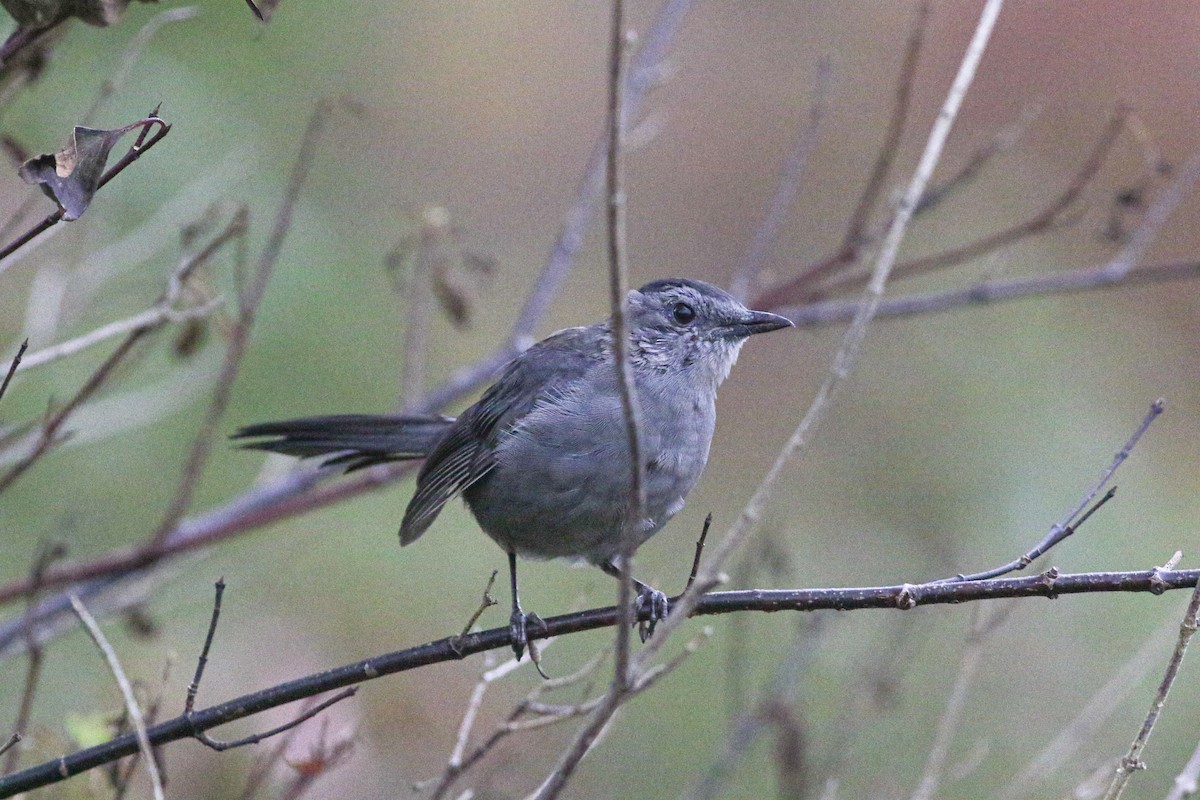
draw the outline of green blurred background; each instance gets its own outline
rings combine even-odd
[[[324,97],[353,97],[367,112],[332,116],[252,338],[224,428],[295,415],[392,409],[398,396],[404,307],[382,265],[424,205],[446,206],[467,245],[500,265],[469,331],[437,319],[428,377],[435,383],[490,351],[506,332],[546,257],[604,119],[608,3],[289,3],[263,28],[240,2],[211,3],[156,36],[97,124],[124,125],[161,103],[172,134],[100,194],[88,213],[0,277],[0,339],[18,341],[40,281],[62,280],[68,303],[91,270],[117,269],[63,333],[73,335],[151,304],[178,252],[177,231],[217,201],[250,205],[252,254],[262,245],[312,107]],[[1200,290],[1187,282],[1024,301],[876,324],[847,389],[803,457],[788,471],[754,551],[773,559],[754,587],[831,586],[910,582],[997,565],[1026,549],[1083,494],[1158,396],[1169,408],[1119,474],[1119,498],[1048,559],[1064,571],[1149,568],[1183,549],[1183,566],[1195,567],[1200,453]],[[658,133],[628,157],[630,244],[634,283],[677,274],[728,282],[776,188],[779,167],[808,114],[819,58],[833,61],[828,107],[796,210],[769,262],[769,276],[787,276],[835,247],[882,140],[914,3],[698,3],[674,43],[668,74],[644,107]],[[131,674],[153,686],[173,659],[165,708],[178,708],[209,616],[212,582],[222,574],[229,586],[202,704],[454,632],[475,607],[481,586],[505,560],[459,506],[447,510],[432,535],[401,553],[395,539],[408,483],[254,532],[180,565],[147,606],[161,633],[148,642],[106,625]],[[1197,147],[1200,10],[1183,0],[1049,4],[1009,3],[946,153],[944,175],[1034,103],[1044,108],[1017,147],[911,231],[905,254],[931,253],[1030,217],[1066,184],[1119,102],[1130,102],[1164,158],[1178,165]],[[1028,796],[1060,797],[1103,760],[1122,754],[1146,713],[1187,597],[1166,597],[1106,595],[1022,602],[987,645],[940,797],[995,796],[1154,634],[1141,680],[1105,701],[1113,717]],[[152,531],[173,491],[220,356],[219,337],[191,361],[172,360],[161,335],[69,442],[0,499],[1,579],[23,576],[40,541],[63,538],[77,559],[137,540]],[[827,617],[795,697],[813,797],[837,774],[841,797],[905,797],[916,783],[957,668],[971,609],[844,613]],[[800,620],[783,614],[714,619],[715,638],[657,688],[628,706],[567,793],[579,797],[676,797],[714,762],[738,696],[751,702],[795,643]],[[710,468],[682,514],[638,554],[641,577],[667,590],[682,586],[702,517],[711,510],[718,533],[731,523],[820,384],[842,330],[826,327],[752,341],[723,391]],[[354,759],[321,779],[315,796],[402,797],[448,757],[480,660],[378,680],[328,714],[334,729],[358,728]],[[4,111],[2,130],[35,153],[58,149],[135,32],[162,8],[138,5],[113,29],[71,28],[44,79]],[[896,287],[897,293],[1090,265],[1114,250],[1102,234],[1116,195],[1141,173],[1143,149],[1126,133],[1071,226],[959,269]],[[119,709],[115,687],[86,637],[73,632],[50,647],[26,766],[69,749],[63,719]],[[979,4],[947,1],[935,7],[914,89],[912,120],[890,186],[905,180],[975,22]],[[1134,786],[1138,796],[1161,796],[1197,742],[1200,666],[1187,662]],[[521,797],[541,780],[574,728],[568,724],[511,739],[468,782],[484,797]],[[525,606],[546,615],[612,602],[613,582],[597,571],[539,562],[522,568]],[[218,755],[186,742],[167,748],[172,797],[221,797],[239,791],[253,749]],[[604,244],[594,225],[573,273],[537,335],[606,316]],[[37,416],[50,398],[68,397],[108,346],[18,379],[0,409],[6,422]],[[219,445],[192,509],[220,505],[253,484],[264,459]],[[772,736],[753,747],[722,796],[753,799],[775,793]],[[1197,201],[1179,208],[1148,260],[1195,258]],[[525,669],[493,688],[479,718],[482,735],[541,679]],[[611,639],[601,631],[557,643],[544,659],[550,674],[568,674]],[[14,715],[25,667],[19,658],[0,665],[0,731]],[[0,184],[0,217],[32,193],[12,175]],[[631,25],[643,31],[660,4],[633,3]],[[289,718],[286,710],[230,728],[249,733]],[[162,399],[170,411],[114,435],[117,422],[141,420]],[[321,727],[311,722],[291,748],[299,758]],[[88,777],[51,792],[82,797]],[[492,609],[482,623],[503,625],[508,615]],[[226,260],[216,280],[230,290]]]

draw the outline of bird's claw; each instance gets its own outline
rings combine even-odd
[[[639,618],[646,613],[647,619],[643,620],[639,619],[639,636],[643,643],[652,635],[655,629],[657,622],[666,618],[670,609],[669,600],[665,593],[642,584],[635,602],[635,610]]]
[[[545,622],[536,614],[523,612],[519,609],[514,609],[510,617],[510,631],[512,639],[512,649],[517,660],[521,659],[528,644],[527,630],[531,623],[545,627]]]

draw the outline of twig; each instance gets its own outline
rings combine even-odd
[[[1200,745],[1198,745],[1183,768],[1174,780],[1171,791],[1166,795],[1166,800],[1184,800],[1195,795],[1200,788]]]
[[[1134,771],[1146,768],[1140,756],[1145,747],[1167,699],[1191,639],[1200,623],[1200,585],[1193,593],[1184,615],[1176,645],[1150,708],[1137,735],[1132,742],[1129,750],[1119,763],[1104,795],[1104,800],[1119,800]]]
[[[1095,736],[1122,705],[1134,689],[1140,686],[1157,662],[1162,643],[1179,625],[1172,620],[1167,620],[1148,635],[1137,649],[1112,675],[1053,739],[1049,742],[1017,772],[1013,779],[997,793],[998,800],[1021,800],[1030,796],[1039,783],[1060,770],[1068,758]]]
[[[1108,263],[1044,275],[1006,280],[986,280],[964,287],[886,299],[880,304],[877,315],[879,319],[938,313],[972,305],[986,305],[1032,297],[1106,289],[1116,286],[1129,286],[1200,278],[1200,262],[1186,261],[1166,263],[1132,269],[1120,279],[1114,279],[1108,268]],[[816,302],[800,306],[786,306],[776,311],[790,318],[797,327],[811,327],[835,324],[852,319],[861,304],[859,299]]]
[[[1039,234],[1054,230],[1061,225],[1065,215],[1075,204],[1085,188],[1092,182],[1105,162],[1126,122],[1128,111],[1122,108],[1112,118],[1089,156],[1064,191],[1039,213],[1025,221],[962,246],[926,256],[916,258],[898,265],[894,277],[899,280],[957,265]],[[837,281],[824,284],[821,288],[822,293],[834,294],[854,288],[862,284],[866,275],[848,276]]]
[[[28,347],[28,339],[25,339],[19,347],[17,352],[10,364],[2,383],[0,383],[0,399],[2,399],[14,374],[19,366]]]
[[[18,734],[27,730],[32,713],[34,697],[40,677],[43,660],[43,651],[35,632],[35,612],[39,593],[35,590],[28,599],[24,617],[24,633],[28,658],[25,680],[13,730]],[[44,544],[39,549],[30,571],[30,578],[35,587],[40,586],[42,577],[50,564],[65,553],[65,547],[60,543]],[[10,774],[16,769],[20,758],[20,749],[13,749],[6,757],[3,774]]]
[[[265,739],[294,728],[334,704],[355,694],[357,690],[354,686],[347,688],[330,698],[305,710],[293,720],[269,730],[232,741],[218,741],[207,735],[202,728],[194,725],[193,737],[210,748],[219,752],[259,742]],[[219,620],[225,584],[223,577],[215,582],[215,594],[212,615],[193,678],[186,691],[185,704],[182,718],[190,721],[194,719],[194,704],[207,663],[209,654]]]
[[[966,581],[993,578],[1023,569],[1072,534],[1097,510],[1115,495],[1115,486],[1089,509],[1088,507],[1126,459],[1152,423],[1165,410],[1165,400],[1159,399],[1152,403],[1144,419],[1122,448],[1117,452],[1109,466],[1103,472],[1099,480],[1084,496],[1081,502],[1050,529],[1049,533],[1031,549],[1007,564],[985,571],[968,575],[959,575],[944,580],[951,581]]]
[[[1026,107],[1015,121],[1003,127],[984,145],[976,149],[958,170],[951,176],[938,184],[929,186],[922,198],[915,213],[920,214],[933,210],[958,190],[967,185],[997,156],[1011,149],[1043,110],[1041,105]]]
[[[357,687],[353,686],[346,688],[324,701],[315,705],[288,722],[266,731],[250,735],[236,740],[224,741],[217,740],[199,730],[194,733],[193,737],[214,751],[220,752],[257,743],[294,728],[315,716],[327,708],[343,700],[354,696],[357,692]]]
[[[1122,106],[1111,118],[1085,160],[1061,193],[1041,210],[1027,220],[962,246],[897,264],[893,277],[899,279],[959,264],[1022,240],[1056,228],[1067,211],[1071,209],[1105,163],[1126,123],[1129,111]],[[765,291],[755,299],[756,307],[772,308],[815,296],[813,288],[817,279],[828,274],[831,270],[818,271],[814,268]],[[827,296],[861,287],[868,279],[867,273],[859,273],[824,283],[819,290],[820,295]],[[832,262],[838,259],[836,255],[827,260]]]
[[[591,675],[599,665],[605,654],[601,653],[587,661],[577,672],[566,676],[544,680],[533,688],[484,741],[467,754],[465,750],[471,726],[474,721],[474,710],[481,701],[486,686],[521,663],[513,659],[486,672],[474,690],[468,709],[471,719],[470,724],[464,714],[455,748],[440,777],[434,780],[423,781],[413,786],[418,791],[434,786],[428,800],[441,800],[457,780],[495,748],[501,741],[513,733],[563,721],[573,715],[561,713],[537,701],[546,692],[575,684]],[[530,720],[522,720],[528,714],[537,714]]]
[[[1050,598],[1101,592],[1133,592],[1157,594],[1184,588],[1194,588],[1200,581],[1200,569],[1167,571],[1156,569],[1125,572],[1060,574],[1053,570],[1041,575],[973,582],[912,584],[838,589],[764,590],[706,593],[692,610],[693,616],[755,610],[764,612],[867,609],[905,610],[924,605],[949,604],[1005,598]],[[196,730],[205,730],[302,699],[391,674],[463,658],[482,651],[511,648],[511,629],[506,626],[460,637],[456,634],[431,643],[367,659],[287,682],[160,723],[147,731],[152,743],[157,746],[172,741],[193,737]],[[0,779],[0,798],[56,782],[137,751],[137,740],[127,735]],[[537,626],[528,635],[540,639],[614,626],[618,618],[617,608],[611,606],[545,619],[545,626]],[[642,651],[661,639],[656,635]]]
[[[614,660],[614,693],[621,692],[632,677],[628,672],[629,660],[630,628],[634,620],[633,599],[633,557],[645,515],[646,500],[645,469],[642,457],[641,418],[637,387],[634,379],[627,309],[629,288],[626,235],[626,206],[623,145],[626,117],[623,96],[625,78],[626,50],[631,35],[625,29],[623,0],[614,0],[611,25],[608,94],[607,225],[612,351],[629,455],[630,480],[629,497],[620,534],[618,608],[622,610],[622,623],[617,626]]]
[[[927,756],[923,773],[917,787],[911,796],[911,800],[932,800],[936,793],[944,772],[947,758],[966,707],[968,691],[981,663],[985,642],[1002,623],[1013,606],[1010,602],[995,618],[988,619],[981,607],[975,607],[970,631],[961,655],[960,665],[949,696],[937,725],[935,738]]]
[[[871,211],[883,190],[887,176],[895,159],[911,107],[911,96],[929,14],[929,2],[922,2],[918,8],[910,29],[903,61],[899,71],[890,121],[870,175],[847,225],[841,244],[831,256],[803,271],[783,284],[768,291],[769,298],[787,294],[797,287],[810,286],[857,260],[866,241],[865,232]],[[760,297],[754,301],[754,307],[767,307],[778,304]]]
[[[187,307],[181,307],[189,279],[198,267],[208,262],[230,241],[245,233],[245,219],[235,218],[226,228],[201,249],[182,258],[168,277],[167,287],[151,307],[129,317],[106,324],[82,335],[36,351],[26,358],[22,370],[34,368],[77,353],[93,345],[115,336],[142,330],[151,331],[169,323],[201,319],[212,315],[223,303],[218,299]]]
[[[691,588],[696,579],[699,569],[703,552],[708,534],[712,523],[713,516],[710,511],[705,518],[700,535],[696,543],[694,558],[690,572],[685,587],[685,591]]]
[[[0,755],[7,753],[7,752],[21,741],[22,741],[21,733],[15,732],[0,746]]]
[[[198,657],[197,664],[193,679],[186,690],[184,713],[189,715],[193,710],[194,704],[208,659],[209,654],[219,620],[223,595],[225,587],[224,577],[221,577],[216,581],[214,603],[209,625],[201,652]]]
[[[163,800],[164,794],[161,776],[151,746],[142,712],[134,694],[133,689],[120,664],[115,652],[103,634],[95,620],[78,598],[72,594],[70,598],[73,609],[95,644],[103,654],[123,696],[128,714],[135,730],[134,735],[152,785],[153,794],[156,800]]]
[[[149,538],[147,548],[154,549],[161,545],[183,516],[191,502],[209,456],[218,426],[225,413],[239,371],[258,306],[261,301],[275,260],[261,260],[250,284],[242,287],[238,300],[237,316],[228,340],[223,361],[215,381],[212,395],[205,415],[196,433],[175,492],[156,530]],[[226,242],[243,237],[247,231],[247,210],[243,207],[237,211],[224,230],[214,239],[213,244],[222,245]]]
[[[796,197],[803,182],[811,154],[817,144],[819,132],[824,119],[832,75],[832,64],[827,56],[818,62],[811,106],[806,124],[798,136],[782,168],[776,193],[741,263],[730,281],[729,290],[733,296],[744,301],[754,288],[770,253],[794,205]]]
[[[460,635],[464,636],[470,632],[472,628],[488,607],[494,606],[498,603],[490,594],[498,574],[498,570],[493,570],[485,587],[480,604],[470,617],[464,626]]]
[[[103,81],[93,102],[81,117],[81,125],[90,126],[98,113],[125,82],[146,46],[163,27],[171,23],[184,21],[194,18],[199,12],[198,6],[183,6],[162,11],[150,19],[129,42],[114,73]]]
[[[101,387],[120,363],[133,349],[140,339],[148,333],[148,329],[140,328],[130,332],[107,359],[96,369],[75,394],[64,406],[45,420],[40,433],[31,450],[0,477],[0,492],[6,490],[58,441],[58,433],[69,417]]]
[[[740,715],[728,733],[719,755],[687,794],[684,800],[709,800],[718,796],[726,787],[733,776],[734,770],[763,732],[769,722],[777,721],[780,709],[789,708],[794,702],[793,696],[798,685],[808,671],[824,628],[825,616],[817,615],[812,618],[812,625],[798,629],[795,640],[789,654],[778,663],[773,679],[763,691],[753,710]]]

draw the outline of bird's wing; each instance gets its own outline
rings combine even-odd
[[[563,330],[536,344],[510,362],[490,389],[459,417],[425,462],[418,477],[417,488],[406,510],[400,531],[401,544],[408,544],[420,537],[438,515],[445,503],[485,475],[495,464],[494,451],[498,438],[533,408],[541,399],[558,394],[604,360],[606,334],[603,324]]]

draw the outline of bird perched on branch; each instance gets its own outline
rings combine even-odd
[[[325,462],[351,470],[393,460],[426,459],[399,529],[401,545],[411,544],[424,534],[449,499],[461,495],[484,531],[508,553],[511,580],[513,648],[519,659],[525,647],[528,618],[518,602],[516,557],[582,559],[619,578],[622,567],[618,558],[631,490],[631,462],[616,370],[610,321],[558,331],[513,359],[483,396],[456,419],[434,416],[334,415],[260,424],[243,427],[234,437],[258,439],[244,446],[304,457],[330,455]],[[680,510],[706,465],[715,423],[715,396],[748,336],[792,326],[785,317],[749,309],[719,288],[697,280],[668,279],[651,282],[628,295],[629,356],[639,404],[641,454],[645,465],[645,508],[636,543],[642,544]],[[649,609],[651,621],[665,617],[668,603],[664,594],[635,580],[639,610]]]

